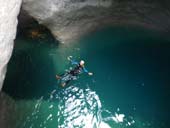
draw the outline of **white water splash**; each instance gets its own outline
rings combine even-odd
[[[121,126],[125,127],[130,126],[135,122],[134,120],[130,121],[128,121],[127,117],[126,119],[124,114],[120,113],[120,109],[118,108],[114,115],[109,111],[107,109],[103,109],[102,106],[101,102],[98,95],[97,95],[95,91],[93,91],[89,88],[83,89],[73,86],[69,87],[58,92],[55,90],[51,92],[48,100],[48,104],[47,109],[49,112],[45,118],[45,120],[40,121],[38,116],[37,116],[40,112],[40,108],[42,104],[43,100],[42,96],[37,102],[34,108],[34,110],[31,116],[27,118],[27,122],[25,122],[31,124],[26,126],[32,127],[30,128],[35,128],[37,127],[33,124],[36,122],[40,122],[39,126],[49,128],[48,123],[49,125],[50,121],[54,121],[53,123],[57,121],[57,128],[113,128],[107,123],[109,122],[117,124],[121,124]],[[55,114],[51,112],[58,107],[58,113]],[[106,114],[107,112],[107,117],[102,117],[103,110]],[[57,106],[54,105],[52,101],[58,102]],[[26,128],[28,127],[23,127]]]
[[[73,128],[77,127],[88,128],[94,128],[92,127],[100,128],[104,126],[106,127],[104,128],[111,128],[106,123],[102,122],[101,113],[101,107],[102,109],[101,103],[97,94],[89,89],[84,89],[86,90],[80,89],[81,88],[70,86],[72,87],[69,87],[63,91],[59,95],[63,97],[63,101],[62,99],[59,105],[59,111],[58,115],[59,119],[59,128]]]
[[[119,114],[115,113],[115,116],[112,117],[115,122],[118,123],[122,123],[124,120],[125,115],[123,114]]]

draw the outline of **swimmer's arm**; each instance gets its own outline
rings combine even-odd
[[[93,75],[93,73],[89,72],[88,71],[85,67],[83,67],[83,71],[89,75]]]
[[[77,62],[73,60],[72,61],[72,56],[70,56],[67,58],[71,63],[73,65],[78,65],[78,62]]]

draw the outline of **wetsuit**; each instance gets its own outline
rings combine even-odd
[[[82,66],[77,62],[73,60],[70,60],[72,65],[76,65],[75,68],[66,73],[62,76],[62,81],[63,79],[66,83],[67,84],[72,80],[78,79],[77,78],[77,76],[82,73],[84,72],[87,73],[89,72]]]
[[[74,69],[70,71],[70,74],[74,75],[72,76],[77,76],[79,74],[84,73],[82,72],[88,73],[88,71],[77,62],[72,60],[71,61],[72,65],[76,65],[76,67]]]

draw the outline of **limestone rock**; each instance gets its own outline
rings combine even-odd
[[[118,0],[23,0],[23,9],[25,10],[32,16],[41,24],[47,26],[58,40],[62,42],[69,42],[73,41],[94,30],[111,25],[119,25],[117,24],[124,25],[137,25],[151,29],[160,30],[165,32],[169,31],[170,25],[170,12],[169,2],[166,0],[141,0],[143,1],[135,0],[124,1]]]
[[[0,0],[0,90],[1,90],[6,71],[6,66],[11,56],[11,54],[13,49],[13,45],[16,34],[17,20],[17,16],[19,12],[21,3],[21,0]]]
[[[39,21],[39,23],[46,25],[52,32],[56,37],[56,38],[62,42],[67,42],[73,40],[77,38],[81,35],[85,33],[92,28],[94,28],[97,26],[100,19],[107,14],[107,10],[112,4],[112,0],[37,0],[39,1],[31,0],[24,0],[23,3],[23,9],[25,10],[32,16]]]

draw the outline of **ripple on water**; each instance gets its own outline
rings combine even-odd
[[[103,108],[99,97],[96,93],[96,92],[91,90],[90,88],[82,89],[75,86],[71,86],[58,92],[55,90],[52,91],[49,97],[49,100],[45,101],[42,96],[38,101],[37,99],[36,103],[34,107],[34,110],[31,115],[27,117],[26,121],[24,123],[24,128],[36,128],[36,126],[49,128],[51,124],[51,126],[61,128],[112,128],[111,124],[119,124],[124,127],[129,126],[135,123],[135,121],[131,122],[126,119],[124,114],[119,114],[120,110],[119,111],[119,107],[117,112],[115,112],[115,115],[112,115],[112,112],[108,111],[109,110]],[[107,113],[107,117],[103,117],[102,114],[103,112]],[[54,102],[58,102],[55,105]],[[44,118],[42,116],[43,114]]]

